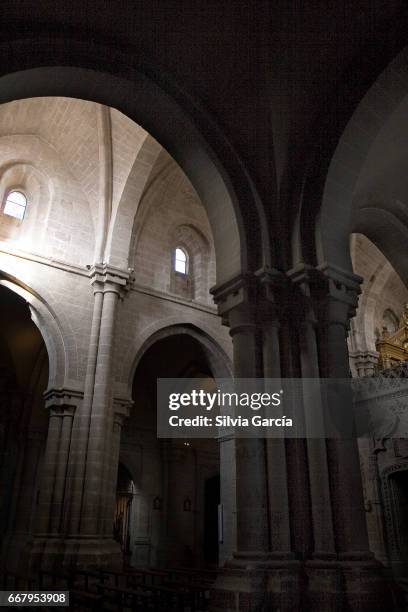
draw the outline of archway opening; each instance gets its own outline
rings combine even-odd
[[[214,384],[214,374],[207,351],[199,341],[187,333],[172,334],[171,329],[168,337],[163,337],[150,345],[140,358],[134,379],[133,388],[134,405],[129,419],[123,428],[121,444],[121,458],[136,476],[136,491],[138,498],[130,527],[131,537],[131,564],[135,566],[190,567],[212,567],[217,563],[219,534],[218,521],[220,459],[217,439],[211,439],[156,439],[156,404],[157,378],[197,378],[206,388]]]
[[[350,246],[354,272],[362,278],[361,293],[355,318],[351,322],[349,337],[350,370],[353,377],[378,378],[376,384],[366,398],[366,407],[373,411],[373,418],[382,424],[379,428],[383,433],[376,433],[370,438],[366,437],[359,439],[360,462],[366,511],[366,517],[370,547],[378,559],[402,577],[401,568],[406,567],[406,537],[408,526],[404,503],[408,493],[406,478],[397,476],[394,480],[394,472],[389,476],[390,466],[399,465],[400,459],[407,451],[406,440],[394,435],[397,420],[406,418],[401,408],[408,395],[408,389],[399,388],[400,399],[396,399],[396,387],[389,383],[391,379],[404,377],[408,371],[408,351],[405,344],[408,336],[406,328],[406,312],[408,301],[408,288],[392,264],[376,244],[363,234],[356,233],[351,236]]]
[[[1,442],[0,487],[3,492],[0,499],[0,538],[2,542],[2,559],[7,561],[8,570],[23,571],[24,559],[22,552],[33,537],[35,527],[37,504],[40,486],[40,475],[48,425],[43,395],[48,383],[48,356],[44,341],[38,329],[32,320],[29,308],[23,299],[4,286],[0,286],[0,426]]]

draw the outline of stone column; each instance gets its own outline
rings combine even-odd
[[[312,559],[307,562],[306,567],[308,578],[308,602],[313,610],[324,603],[328,610],[335,609],[337,602],[341,596],[341,586],[338,572],[333,521],[326,439],[311,437],[306,440],[311,509],[312,513],[313,547]],[[320,395],[320,375],[317,333],[320,305],[319,300],[321,287],[325,284],[321,274],[310,266],[300,265],[287,274],[298,291],[296,317],[299,334],[299,347],[302,378],[306,379],[303,398],[306,424],[312,414],[315,420],[320,409],[320,418],[323,423],[323,405],[316,406],[316,402]],[[316,386],[311,394],[312,379],[316,379]]]
[[[92,327],[86,377],[83,409],[74,423],[74,431],[78,438],[72,448],[70,462],[70,513],[66,520],[67,530],[67,537],[65,541],[65,564],[75,563],[81,566],[120,565],[122,561],[120,547],[113,539],[112,520],[114,510],[113,485],[113,471],[117,470],[118,454],[118,443],[114,427],[113,386],[113,366],[115,331],[118,304],[128,287],[130,271],[120,270],[106,264],[98,264],[91,268],[90,277],[95,297]],[[111,518],[107,518],[111,507]]]
[[[381,573],[381,565],[374,560],[374,556],[369,550],[357,440],[352,434],[349,438],[331,439],[327,442],[336,544],[340,566],[342,570],[345,588],[346,609],[362,611],[377,611],[386,609],[391,596],[386,591]],[[326,336],[328,371],[330,378],[349,378],[349,361],[347,343],[347,335],[350,319],[355,313],[361,279],[353,274],[344,272],[336,268],[325,265],[320,268],[327,281]],[[351,410],[351,406],[343,406],[343,410]]]
[[[266,438],[266,457],[271,561],[268,565],[271,577],[271,604],[282,611],[297,609],[300,605],[301,582],[300,563],[295,557],[292,547],[287,456],[286,438]],[[262,334],[263,374],[265,381],[265,390],[273,392],[277,388],[274,382],[274,389],[268,389],[268,379],[282,379],[281,364],[280,328],[283,312],[288,306],[288,284],[284,274],[272,269],[262,269],[257,274],[260,282],[259,317]]]
[[[267,439],[266,444],[270,530],[270,547],[274,557],[279,558],[292,558],[289,518],[289,507],[285,439]],[[263,269],[258,275],[261,282],[263,301],[260,306],[260,313],[262,336],[263,373],[264,379],[281,379],[281,357],[279,331],[285,281],[284,276],[275,271]]]
[[[223,610],[227,612],[247,607],[255,612],[264,610],[268,599],[265,566],[270,557],[270,550],[267,498],[265,439],[235,439],[235,474],[230,474],[231,479],[236,477],[236,499],[237,549],[230,560],[224,565],[225,569],[220,571],[212,596],[212,610]],[[260,332],[256,319],[257,282],[254,276],[243,275],[214,290],[215,299],[225,323],[229,325],[233,343],[234,374],[235,378],[256,378],[261,376],[261,357]]]
[[[233,555],[237,563],[241,557],[245,566],[250,559],[262,559],[269,550],[265,462],[265,440],[240,438],[236,440],[236,480],[237,502],[237,552]],[[261,377],[259,332],[256,319],[256,288],[255,279],[242,277],[234,285],[234,290],[224,294],[223,314],[228,313],[228,323],[233,344],[233,359],[234,375],[236,379]]]
[[[44,567],[50,567],[61,561],[63,553],[63,521],[66,490],[66,477],[68,466],[69,450],[71,442],[72,423],[75,412],[82,400],[82,392],[76,389],[60,388],[60,389],[48,389],[44,395],[46,407],[50,413],[48,430],[42,470],[39,497],[36,518],[35,536],[30,556],[30,566],[36,568],[40,564]]]
[[[94,283],[93,280],[97,272],[97,268],[91,268],[90,276],[93,287],[94,300],[92,322],[84,388],[84,395],[81,409],[74,417],[72,443],[70,450],[67,488],[68,488],[66,503],[67,509],[65,521],[65,531],[71,535],[79,533],[80,520],[86,463],[86,457],[89,433],[97,363],[99,340],[103,301],[103,283]]]

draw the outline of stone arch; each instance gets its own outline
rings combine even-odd
[[[403,48],[402,40],[395,31],[395,38],[386,41],[383,58],[384,64],[382,73],[378,76],[378,58],[373,57],[368,49],[362,65],[357,66],[351,65],[342,90],[333,105],[331,113],[324,118],[320,117],[314,133],[317,143],[304,179],[301,200],[301,209],[296,220],[292,248],[294,262],[304,261],[314,264],[328,263],[348,271],[352,270],[349,246],[349,236],[352,231],[363,233],[360,227],[356,226],[352,215],[353,199],[358,178],[366,158],[381,129],[408,93],[408,74],[406,68],[408,60],[408,47]],[[375,237],[367,235],[375,243]],[[339,107],[345,111],[339,112]]]
[[[55,314],[46,302],[34,291],[16,278],[0,270],[0,285],[4,286],[24,299],[29,306],[32,320],[39,330],[42,336],[47,350],[49,361],[49,372],[48,389],[63,387],[66,383],[70,373],[70,368],[69,355],[63,339],[63,335],[60,324]]]
[[[218,283],[222,283],[243,272],[254,271],[269,261],[268,234],[260,198],[237,153],[210,116],[182,92],[174,82],[159,83],[159,77],[150,78],[136,66],[129,64],[129,55],[115,48],[95,44],[88,39],[84,40],[50,37],[37,34],[34,41],[29,38],[9,41],[1,45],[0,82],[0,102],[39,96],[64,96],[94,101],[119,110],[139,124],[156,138],[169,152],[190,179],[206,208],[213,232],[216,247]],[[156,74],[153,68],[149,74]]]
[[[400,276],[402,281],[408,286],[408,263],[405,250],[400,248],[408,242],[408,226],[390,210],[386,210],[378,206],[365,206],[358,209],[353,216],[353,229],[369,238],[382,252],[392,265]]]
[[[125,360],[127,370],[122,372],[122,383],[127,384],[127,390],[131,389],[136,370],[143,356],[149,348],[158,341],[165,338],[182,334],[186,334],[197,340],[203,348],[208,360],[211,370],[215,378],[228,378],[232,376],[232,363],[230,358],[226,352],[214,338],[209,330],[204,330],[203,326],[199,327],[197,324],[193,324],[174,319],[154,323],[146,329],[136,338],[132,348],[132,357]]]
[[[352,320],[349,338],[349,344],[351,363],[357,366],[357,370],[367,375],[373,370],[378,361],[376,343],[380,338],[384,323],[383,317],[385,311],[390,310],[394,312],[393,317],[397,326],[399,325],[399,317],[403,303],[408,299],[408,289],[405,285],[395,269],[379,248],[363,234],[352,234],[350,242],[350,249],[355,273],[361,276],[364,280],[355,319]]]

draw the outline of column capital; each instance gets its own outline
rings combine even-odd
[[[271,325],[279,325],[287,300],[289,285],[287,276],[282,272],[269,266],[265,266],[256,271],[255,275],[258,281],[258,298],[259,306],[258,310],[260,314],[262,322]]]
[[[218,307],[218,313],[222,318],[223,324],[231,326],[231,319],[239,315],[240,325],[247,323],[253,326],[253,314],[255,310],[257,299],[257,279],[255,275],[251,273],[243,273],[218,286],[212,287],[211,292],[214,297],[214,301]]]
[[[104,263],[102,264],[95,264],[91,266],[88,266],[90,280],[94,293],[107,293],[112,292],[117,294],[122,299],[127,291],[128,291],[133,280],[133,269],[129,268],[125,270]]]
[[[311,298],[313,292],[317,289],[321,289],[327,287],[327,280],[322,271],[314,266],[302,263],[297,265],[286,273],[288,278],[294,286],[299,288],[302,294],[307,298]]]
[[[45,407],[50,410],[50,413],[56,416],[74,415],[75,411],[82,402],[83,396],[83,391],[78,389],[64,387],[62,388],[51,388],[46,390],[43,395],[45,402]]]
[[[360,286],[363,281],[362,277],[333,265],[328,263],[324,263],[317,267],[327,280],[328,285],[327,290],[329,299],[328,318],[328,323],[342,325],[347,329],[349,328],[349,321],[355,315],[358,304],[358,297],[361,292]]]
[[[317,329],[319,319],[324,301],[324,296],[327,295],[327,280],[322,271],[313,266],[303,263],[297,265],[287,272],[287,276],[291,283],[293,288],[297,291],[297,296],[296,305],[300,314],[302,323],[311,325]]]

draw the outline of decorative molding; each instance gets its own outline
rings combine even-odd
[[[105,263],[102,264],[96,264],[88,267],[89,271],[89,276],[95,294],[96,292],[105,293],[114,292],[122,299],[133,281],[133,269],[129,268],[126,270],[115,267]]]
[[[361,277],[349,271],[342,270],[336,266],[326,263],[322,263],[317,269],[328,279],[328,294],[330,298],[328,312],[328,322],[332,325],[343,325],[347,331],[349,329],[350,319],[355,316],[358,304],[358,297],[361,292],[361,285],[363,281]]]
[[[82,276],[87,277],[88,273],[86,267],[79,266],[53,258],[48,258],[34,252],[26,252],[20,249],[15,248],[7,243],[0,241],[0,253],[42,265],[43,265],[66,272]]]
[[[265,265],[264,267],[256,271],[255,275],[258,281],[259,286],[258,305],[258,311],[263,317],[265,323],[269,325],[278,325],[282,315],[289,288],[289,282],[287,276],[278,270]]]
[[[216,307],[198,302],[194,300],[183,298],[183,297],[173,293],[160,291],[156,289],[140,285],[134,282],[130,288],[130,291],[141,294],[175,303],[213,315],[218,316]]]
[[[223,318],[223,322],[227,324],[228,315],[231,310],[244,305],[249,305],[254,306],[256,302],[257,282],[255,275],[248,273],[238,275],[221,285],[211,288],[210,292],[214,297],[214,301],[218,308],[219,315]]]
[[[54,414],[60,416],[69,415],[73,415],[75,411],[81,403],[83,398],[83,391],[78,389],[68,388],[50,388],[45,391],[43,395],[45,402],[45,407],[50,410]]]

